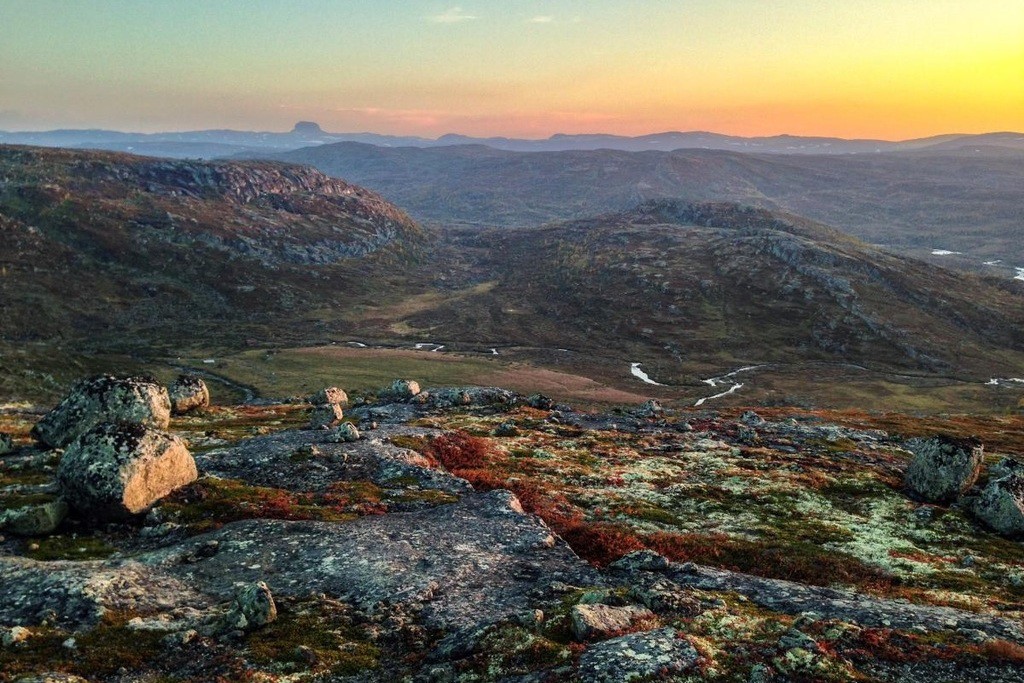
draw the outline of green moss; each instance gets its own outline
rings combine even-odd
[[[53,501],[56,495],[47,493],[35,493],[33,494],[0,494],[0,511],[7,510],[12,510],[31,505],[37,505],[47,503]]]
[[[278,619],[266,627],[249,635],[245,645],[249,657],[254,664],[279,668],[286,671],[312,669],[337,675],[352,675],[378,668],[380,652],[359,629],[355,627],[336,610],[320,605],[281,606]]]
[[[113,675],[123,667],[136,674],[148,672],[166,676],[171,672],[160,671],[155,665],[163,648],[161,641],[164,634],[159,632],[129,629],[126,624],[132,615],[109,612],[96,627],[89,631],[73,634],[62,630],[45,628],[32,628],[33,636],[17,647],[0,649],[0,674],[14,676],[45,671],[70,673],[98,679]],[[76,639],[76,648],[72,650],[62,645],[70,636]]]
[[[340,522],[353,519],[364,510],[364,506],[379,503],[381,490],[369,482],[340,482],[326,493],[299,493],[282,489],[254,486],[235,480],[209,478],[201,480],[174,493],[160,505],[160,509],[169,519],[178,523],[191,526],[193,531],[205,531],[231,521],[259,518]]]
[[[35,560],[45,561],[64,560],[88,560],[105,559],[118,550],[99,537],[93,536],[63,535],[55,535],[36,540],[26,545],[25,556]]]

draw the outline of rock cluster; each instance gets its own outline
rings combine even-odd
[[[81,381],[74,385],[68,395],[33,427],[32,434],[43,445],[55,448],[65,447],[87,431],[101,423],[122,423],[139,424],[158,429],[167,429],[170,419],[171,405],[167,390],[150,377],[133,377],[119,378],[107,375],[101,375]]]
[[[307,399],[313,406],[310,412],[310,421],[309,428],[314,430],[329,429],[339,426],[344,418],[343,404],[349,402],[346,392],[336,387],[328,387],[318,391]]]

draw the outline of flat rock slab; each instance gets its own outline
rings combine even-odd
[[[328,430],[289,430],[266,436],[252,438],[229,448],[216,449],[194,456],[201,473],[241,480],[250,484],[300,491],[324,491],[337,481],[368,480],[384,486],[397,480],[412,479],[421,487],[456,494],[468,493],[473,489],[466,481],[440,469],[429,467],[428,461],[416,452],[395,446],[387,441],[394,436],[426,436],[441,433],[435,430],[391,426],[366,432],[363,439],[349,443],[331,443]],[[315,444],[321,455],[298,460],[294,457],[301,447]]]
[[[74,629],[93,626],[108,611],[131,612],[141,616],[158,614],[185,616],[210,606],[211,600],[185,583],[159,570],[133,562],[69,561],[42,562],[20,557],[0,557],[0,573],[3,589],[0,595],[0,624],[36,626],[46,619],[52,624]]]
[[[987,616],[948,607],[915,604],[899,599],[887,599],[868,596],[849,590],[811,586],[778,579],[771,579],[695,565],[673,565],[666,575],[679,584],[712,591],[734,591],[746,596],[756,604],[782,613],[795,614],[812,612],[824,619],[835,619],[869,627],[882,627],[906,630],[920,628],[930,631],[959,630],[977,630],[991,636],[1024,644],[1024,626],[1018,621]]]
[[[422,615],[427,625],[448,629],[489,622],[541,606],[552,582],[586,585],[601,585],[600,575],[553,536],[541,520],[522,513],[514,496],[504,490],[467,496],[459,502],[415,512],[363,518],[346,523],[251,520],[234,523],[181,545],[145,555],[139,559],[219,599],[229,599],[238,583],[265,580],[275,595],[298,596],[321,593],[349,601],[366,610],[384,603],[401,603],[423,608]],[[203,559],[202,549],[211,547],[216,540],[217,553]]]

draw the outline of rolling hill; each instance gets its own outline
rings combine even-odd
[[[1024,361],[1024,287],[1011,281],[959,273],[879,249],[807,218],[735,204],[652,200],[622,212],[526,228],[422,228],[379,195],[305,167],[272,162],[197,162],[160,160],[111,153],[0,147],[0,227],[6,247],[0,266],[0,360],[10,395],[18,378],[57,375],[62,361],[115,353],[141,367],[188,355],[318,346],[355,339],[383,349],[419,344],[493,358],[489,349],[502,348],[499,364],[520,362],[600,379],[613,387],[638,389],[628,363],[639,361],[660,384],[693,388],[712,370],[753,364],[792,368],[802,377],[828,366],[976,382],[1013,375]]]

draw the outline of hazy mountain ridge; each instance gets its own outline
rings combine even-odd
[[[47,131],[0,131],[0,144],[18,144],[112,150],[183,158],[225,156],[230,154],[293,150],[313,144],[329,144],[339,142],[358,142],[386,147],[430,147],[477,144],[508,151],[571,151],[607,149],[626,151],[672,151],[678,149],[711,149],[759,153],[790,154],[853,154],[908,151],[933,148],[952,149],[962,146],[999,146],[1019,150],[1024,149],[1024,133],[949,134],[901,141],[789,135],[743,137],[703,131],[674,131],[634,136],[606,134],[556,134],[544,139],[527,139],[504,137],[477,137],[452,133],[433,138],[372,133],[329,133],[313,122],[299,122],[290,132],[243,131],[222,129],[173,132],[137,133],[97,129],[62,129]]]
[[[532,153],[507,152],[477,145],[424,149],[389,149],[355,143],[337,143],[280,154],[274,158],[312,165],[381,192],[420,220],[441,224],[523,226],[625,210],[648,199],[667,198],[694,201],[727,201],[788,211],[834,226],[868,242],[886,244],[925,257],[935,248],[968,252],[979,269],[985,260],[1001,259],[1008,265],[1024,265],[1024,200],[1019,190],[1024,184],[1024,155],[1015,152],[994,154],[941,152],[832,156],[770,155],[701,150],[666,152],[583,151]]]

